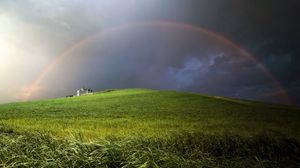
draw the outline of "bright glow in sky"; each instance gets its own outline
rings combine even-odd
[[[0,94],[6,96],[0,96],[0,102],[12,101],[15,100],[15,101],[19,100],[19,94],[23,88],[33,80],[35,76],[41,69],[49,60],[46,56],[47,54],[40,45],[38,39],[36,39],[35,34],[38,33],[38,29],[33,25],[28,24],[21,21],[16,18],[12,15],[1,14],[0,17],[0,82],[1,80]]]

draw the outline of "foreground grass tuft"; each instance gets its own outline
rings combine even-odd
[[[258,134],[252,137],[243,137],[236,135],[213,135],[195,134],[187,133],[178,135],[174,135],[163,139],[145,138],[126,138],[108,137],[97,142],[89,143],[85,143],[81,141],[58,140],[44,134],[21,132],[17,132],[2,125],[0,128],[0,166],[3,167],[300,167],[300,143],[295,139],[274,132]]]

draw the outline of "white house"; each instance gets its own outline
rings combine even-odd
[[[93,93],[93,90],[89,88],[79,88],[81,89],[77,90],[77,96],[81,96],[81,95]]]

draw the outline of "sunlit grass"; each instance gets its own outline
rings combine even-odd
[[[1,123],[17,130],[47,133],[55,137],[62,139],[75,139],[80,135],[83,140],[91,142],[108,136],[127,137],[139,136],[148,137],[164,138],[171,134],[185,132],[211,134],[236,134],[245,136],[249,136],[266,131],[274,131],[281,132],[285,131],[285,128],[279,128],[278,126],[269,124],[267,129],[263,123],[246,123],[218,120],[191,122],[164,120],[149,121],[145,120],[137,121],[139,120],[123,119],[118,118],[109,120],[105,119],[28,119],[12,119],[2,120]],[[286,134],[296,135],[296,130],[287,130]]]

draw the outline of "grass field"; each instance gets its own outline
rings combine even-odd
[[[219,97],[214,97],[196,94],[171,91],[161,91],[142,89],[125,89],[123,90],[112,90],[79,97],[64,98],[0,105],[0,120],[1,126],[0,144],[3,148],[0,152],[0,162],[2,166],[14,166],[18,165],[40,167],[63,167],[67,166],[72,167],[137,167],[141,166],[148,167],[277,167],[300,167],[300,108],[294,107]]]

